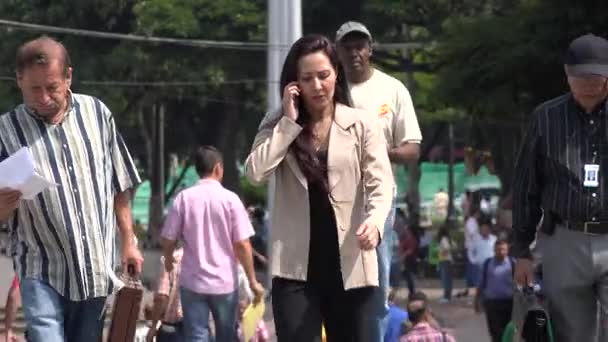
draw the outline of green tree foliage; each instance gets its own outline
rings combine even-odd
[[[568,91],[563,70],[563,58],[569,42],[575,37],[591,32],[606,37],[608,26],[604,16],[608,7],[608,3],[600,1],[584,1],[580,2],[539,0],[518,0],[493,5],[491,10],[481,15],[457,17],[446,21],[443,33],[439,37],[434,61],[437,71],[435,86],[431,91],[440,107],[458,109],[472,118],[472,131],[477,132],[471,140],[471,144],[483,149],[491,149],[495,158],[497,169],[506,193],[510,188],[515,158],[527,119],[534,106]]]
[[[70,51],[74,67],[74,91],[92,94],[101,98],[113,110],[122,131],[135,154],[143,163],[145,175],[150,163],[143,132],[151,130],[151,106],[162,102],[167,108],[167,149],[186,158],[196,144],[215,144],[223,150],[228,160],[236,160],[245,145],[249,143],[250,126],[256,125],[263,114],[265,106],[265,52],[206,48],[165,44],[154,44],[60,34],[50,34],[62,41]],[[161,36],[177,38],[245,41],[263,41],[266,35],[265,1],[231,0],[218,1],[200,0],[177,1],[165,0],[58,1],[8,0],[0,3],[0,10],[4,19],[55,26],[110,32]],[[14,54],[19,44],[42,33],[3,28],[0,32],[5,53],[1,54],[0,76],[8,79],[0,85],[0,105],[6,111],[21,101],[13,80],[7,80],[14,75]],[[115,81],[142,82],[194,82],[196,85],[170,86],[128,86],[98,83]],[[238,190],[239,184],[235,163],[228,161],[226,169],[227,184]],[[143,119],[138,114],[139,105],[144,107]]]
[[[498,116],[504,118],[520,117],[522,112],[528,112],[539,103],[559,95],[567,90],[563,68],[563,58],[569,42],[575,37],[590,32],[604,36],[608,31],[608,25],[603,14],[608,7],[607,3],[594,1],[576,2],[536,0],[537,1],[518,1],[513,8],[500,15],[493,15],[465,18],[449,22],[445,34],[442,38],[437,61],[439,69],[438,95],[447,103],[463,107],[473,114],[483,116]]]
[[[376,41],[383,42],[417,41],[426,43],[421,49],[374,50],[374,61],[378,66],[406,83],[412,92],[425,137],[442,136],[434,133],[435,122],[464,120],[472,123],[467,131],[476,132],[472,144],[489,146],[496,153],[504,156],[496,165],[507,183],[517,145],[528,113],[538,104],[567,90],[562,69],[562,57],[570,39],[589,31],[606,37],[608,24],[604,17],[608,6],[605,1],[527,0],[341,0],[332,1],[310,0],[302,2],[304,33],[323,33],[333,38],[338,26],[348,20],[360,20],[371,29]],[[164,104],[167,112],[167,152],[177,153],[184,160],[196,144],[214,144],[221,148],[227,161],[227,184],[234,189],[240,188],[235,164],[245,156],[265,109],[266,52],[262,51],[233,50],[103,39],[63,34],[50,34],[62,40],[70,51],[75,69],[74,91],[97,95],[112,109],[122,131],[145,171],[150,169],[152,105]],[[79,1],[57,0],[3,0],[0,4],[3,19],[56,26],[149,36],[237,41],[266,41],[266,0],[91,0]],[[22,42],[41,33],[0,27],[4,51],[0,56],[0,108],[6,112],[20,102],[20,96],[13,80],[15,51]],[[160,82],[183,81],[196,83],[160,87],[148,85],[130,86],[102,83],[117,81],[140,82]]]

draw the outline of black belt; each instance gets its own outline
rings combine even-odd
[[[589,235],[601,235],[608,234],[608,221],[594,222],[595,221],[584,222],[580,222],[566,221],[561,224],[569,230],[582,232]]]
[[[178,326],[182,325],[182,321],[180,320],[181,321],[173,322],[168,322],[164,321],[160,322],[164,325],[171,326]]]

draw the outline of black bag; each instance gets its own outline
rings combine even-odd
[[[526,342],[553,342],[554,339],[550,317],[544,305],[545,304],[540,298],[539,294],[528,288],[515,292],[514,298],[515,302],[513,318],[515,325],[517,341]]]
[[[528,342],[552,342],[553,340],[551,325],[548,315],[545,310],[530,310],[527,314],[524,323],[522,331],[522,337],[523,341]]]

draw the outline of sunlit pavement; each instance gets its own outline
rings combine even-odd
[[[430,300],[432,313],[445,329],[455,337],[457,342],[490,342],[490,338],[486,329],[485,316],[476,314],[473,309],[472,303],[473,297],[471,296],[464,298],[455,298],[451,303],[445,304],[440,304],[439,301],[442,295],[442,290],[439,286],[439,281],[435,279],[419,281],[417,285],[419,290],[425,292]],[[269,311],[267,314],[266,322],[272,336],[274,336],[274,325],[272,321],[272,313],[268,304]],[[402,301],[407,297],[407,289],[400,288],[397,295],[399,300]],[[462,281],[455,281],[455,286],[454,294],[459,291],[464,284]],[[277,341],[274,338],[270,341]]]

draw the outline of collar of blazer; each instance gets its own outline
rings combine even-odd
[[[345,105],[338,103],[335,110],[334,120],[342,129],[346,130],[357,121],[357,116],[354,112],[354,109]]]
[[[357,122],[358,116],[352,108],[341,104],[337,104],[334,116],[334,122],[336,125],[332,124],[330,132],[330,138],[328,156],[328,178],[330,189],[333,189],[341,177],[341,172],[334,172],[335,168],[336,153],[340,153],[344,150],[344,146],[352,145],[354,142],[352,135],[347,129]],[[297,161],[292,153],[288,153],[285,158],[286,162],[302,186],[307,189],[307,179],[299,167]]]

